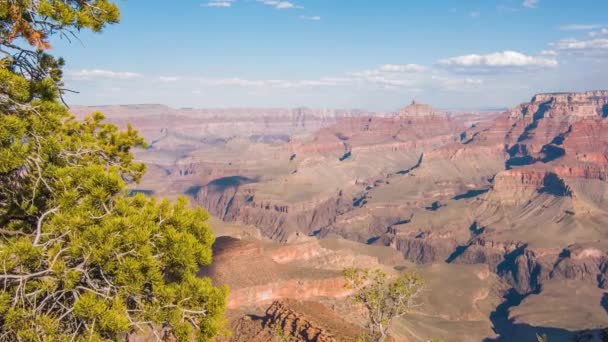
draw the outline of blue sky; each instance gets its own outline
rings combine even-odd
[[[608,0],[598,0],[241,0],[169,1],[126,0],[118,2],[122,12],[122,23],[107,28],[102,34],[83,33],[80,42],[54,41],[54,53],[67,58],[66,75],[68,86],[81,92],[68,98],[71,104],[161,103],[177,107],[330,107],[392,110],[415,99],[443,108],[508,107],[529,99],[534,93],[550,91],[573,91],[608,88]]]

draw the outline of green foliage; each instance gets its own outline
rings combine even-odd
[[[368,312],[368,327],[370,332],[369,337],[369,341],[382,341],[387,337],[388,331],[394,319],[402,316],[410,312],[412,308],[418,306],[417,302],[423,290],[424,282],[420,275],[413,271],[404,273],[394,279],[389,278],[386,273],[380,270],[373,270],[354,268],[348,268],[342,272],[347,281],[346,288],[357,291],[353,297],[354,301],[364,305]]]
[[[279,325],[276,325],[273,330],[273,334],[276,342],[290,342],[298,340],[294,337],[286,333],[284,329]]]
[[[48,40],[50,34],[72,29],[79,30],[85,28],[98,32],[108,23],[117,23],[120,16],[118,8],[113,2],[106,0],[12,0],[0,2],[0,21],[4,24],[0,26],[0,35],[5,43],[10,43],[17,39],[23,39],[40,50],[48,49],[50,46]]]
[[[38,77],[25,77],[14,64],[0,63],[0,285],[0,341],[81,341],[124,340],[125,335],[142,329],[163,328],[163,334],[181,341],[208,341],[223,330],[227,288],[213,286],[210,279],[197,277],[198,268],[211,262],[211,248],[214,238],[208,225],[208,214],[201,209],[190,209],[186,200],[181,199],[174,203],[147,198],[142,195],[128,197],[126,188],[129,182],[137,182],[145,172],[145,166],[134,161],[131,148],[146,146],[143,140],[130,125],[124,130],[103,122],[103,114],[96,113],[81,121],[76,120],[59,101],[62,62],[39,52],[34,52],[36,68],[46,71]],[[46,38],[44,34],[34,38],[37,29],[89,28],[96,31],[119,18],[117,8],[108,1],[15,0],[0,3],[0,46],[9,46],[14,39],[22,38],[40,49]],[[44,25],[36,22],[36,18],[45,21]]]
[[[120,15],[118,7],[111,0],[2,0],[0,4],[0,67],[8,69],[25,77],[31,81],[29,87],[34,88],[41,87],[46,88],[52,83],[60,90],[63,85],[61,80],[64,63],[63,58],[55,58],[44,51],[51,48],[49,38],[53,35],[59,35],[63,38],[70,40],[77,37],[77,33],[86,28],[98,33],[109,24],[113,24],[119,21]],[[52,100],[55,96],[47,94],[46,100]]]
[[[363,335],[365,336],[360,336],[355,338],[354,342],[370,342],[370,337],[367,335]]]

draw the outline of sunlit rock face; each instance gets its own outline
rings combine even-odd
[[[430,105],[417,103],[415,100],[411,104],[399,110],[398,116],[404,118],[425,118],[432,117],[447,118],[447,114],[436,110]]]

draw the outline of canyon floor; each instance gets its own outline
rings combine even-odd
[[[550,341],[600,341],[608,336],[608,90],[579,93],[537,94],[529,101],[504,112],[440,111],[415,102],[392,114],[345,110],[283,109],[175,109],[158,105],[80,107],[71,109],[78,118],[97,110],[106,114],[108,120],[124,127],[128,121],[148,140],[148,149],[136,151],[136,157],[148,165],[148,174],[131,190],[161,197],[189,196],[193,205],[205,207],[213,216],[211,223],[217,235],[212,266],[201,270],[201,275],[231,287],[228,316],[233,334],[229,341],[273,341],[281,334],[296,336],[298,341],[351,341],[364,333],[364,311],[351,302],[340,271],[346,267],[379,268],[392,275],[417,268],[427,282],[423,305],[395,323],[390,334],[395,341],[536,341],[536,335],[546,334]]]

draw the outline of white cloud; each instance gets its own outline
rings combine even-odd
[[[597,31],[588,32],[590,37],[595,37],[608,35],[608,28],[602,28],[601,30]]]
[[[222,86],[240,86],[244,87],[249,86],[249,87],[256,86],[262,86],[271,83],[271,81],[257,81],[249,80],[238,78],[228,78],[224,79],[214,79],[204,80],[206,79],[201,80],[203,84]]]
[[[316,21],[320,21],[321,19],[321,17],[319,16],[307,16],[303,15],[299,18],[303,20]]]
[[[141,78],[144,76],[140,74],[133,72],[117,72],[108,70],[98,69],[84,69],[68,73],[69,77],[74,80],[82,80],[105,79],[130,80]]]
[[[480,87],[484,83],[482,79],[468,77],[466,78],[456,78],[438,75],[432,75],[431,80],[438,84],[440,88],[447,90],[456,91],[460,91],[466,89],[474,89]]]
[[[413,86],[417,83],[414,79],[392,78],[384,76],[370,76],[362,80],[365,82],[371,84],[383,86],[387,86],[392,88],[397,87],[409,87]]]
[[[309,87],[332,86],[337,86],[347,84],[351,82],[351,79],[345,78],[341,78],[323,77],[317,80],[311,80],[289,81],[284,81],[284,83],[279,85],[279,87],[284,88],[290,88]]]
[[[337,86],[342,84],[346,84],[352,81],[350,78],[335,78],[325,77],[314,80],[295,80],[295,81],[275,79],[259,80],[252,80],[235,77],[236,78],[226,78],[218,79],[200,78],[196,80],[201,84],[208,86],[246,87],[255,88],[294,88],[307,87],[330,86]]]
[[[373,69],[349,73],[349,75],[356,77],[361,77],[363,78],[367,77],[382,76],[390,76],[390,74],[417,73],[425,71],[427,68],[424,66],[416,64],[385,64]]]
[[[555,59],[546,57],[530,56],[514,51],[504,51],[483,55],[473,54],[449,58],[438,61],[438,65],[459,71],[487,71],[499,69],[520,69],[541,68],[556,67],[559,63]]]
[[[604,25],[590,24],[571,24],[567,25],[564,25],[560,26],[560,30],[565,31],[587,31],[597,29],[602,27]]]
[[[369,85],[378,86],[383,88],[388,87],[392,89],[407,87],[410,88],[418,84],[422,79],[426,77],[423,72],[427,70],[425,66],[414,64],[384,64],[374,69],[352,72],[340,77],[322,77],[317,79],[299,80],[266,79],[256,80],[246,79],[237,77],[216,79],[208,78],[202,78],[194,79],[200,84],[206,86],[240,87],[255,88],[289,89],[293,88],[316,87],[329,87],[363,85]]]
[[[416,64],[384,64],[375,68],[361,71],[351,72],[346,75],[352,78],[353,83],[361,84],[365,84],[382,87],[381,88],[394,90],[400,88],[406,88],[411,89],[420,83],[425,76],[423,73],[428,69],[425,66]]]
[[[225,87],[262,88],[281,89],[311,87],[329,87],[363,85],[375,85],[397,87],[408,87],[429,76],[424,72],[429,69],[423,65],[413,64],[385,64],[372,69],[348,73],[341,76],[333,77],[322,77],[315,79],[292,80],[278,79],[251,79],[236,77],[213,78],[180,76],[158,76],[158,80],[165,83],[175,83],[181,80],[180,84],[189,84],[194,86]]]
[[[304,7],[290,1],[280,0],[255,0],[257,2],[264,5],[272,7],[279,10],[290,9],[303,9]],[[239,0],[209,0],[205,3],[201,4],[202,7],[223,8],[229,8],[233,6]],[[318,21],[321,19],[320,16],[301,16],[300,19],[307,20]],[[252,2],[253,0],[247,0]]]
[[[468,14],[473,18],[477,18],[480,17],[481,13],[477,11],[473,11]]]
[[[577,51],[582,52],[594,50],[608,50],[608,38],[597,38],[593,39],[585,40],[569,39],[565,39],[553,44],[556,49],[566,51],[571,51],[575,52]]]
[[[538,4],[541,1],[539,0],[524,0],[522,4],[522,6],[526,7],[527,8],[537,8]]]
[[[183,78],[182,77],[176,76],[159,76],[159,80],[162,82],[167,83],[171,83],[179,81]]]
[[[591,57],[604,59],[608,54],[608,28],[603,28],[596,31],[592,31],[588,33],[588,38],[569,38],[560,40],[550,44],[552,50],[554,50],[562,54],[573,56]]]
[[[558,52],[554,50],[542,50],[540,54],[543,56],[557,56],[558,54]]]
[[[295,8],[302,9],[303,7],[288,1],[270,0],[256,0],[259,2],[264,4],[265,5],[271,6],[277,9],[291,9]]]
[[[203,6],[208,7],[222,8],[226,8],[231,7],[235,0],[212,0],[203,5]]]
[[[417,72],[421,72],[426,71],[427,68],[424,66],[416,64],[386,64],[381,66],[380,66],[378,70],[385,72],[408,73]]]
[[[475,77],[461,77],[448,74],[439,70],[416,64],[384,64],[371,69],[347,73],[341,76],[333,77],[322,77],[314,79],[287,80],[283,79],[250,79],[238,77],[220,78],[201,78],[166,76],[162,78],[171,81],[178,79],[189,84],[191,89],[202,90],[200,89],[243,88],[251,91],[262,92],[296,89],[316,89],[339,88],[352,90],[359,89],[369,89],[399,91],[422,91],[422,89],[440,89],[457,92],[475,90],[484,84],[482,79]]]
[[[165,77],[169,80],[178,79],[185,82],[191,82],[191,88],[199,90],[208,87],[213,89],[226,88],[244,88],[256,91],[271,91],[295,89],[312,89],[317,88],[322,89],[339,87],[345,89],[366,89],[370,88],[379,90],[402,91],[421,91],[428,88],[452,91],[470,91],[476,89],[483,84],[483,80],[477,77],[459,77],[443,73],[439,70],[416,64],[384,64],[371,69],[347,73],[342,76],[332,77],[322,77],[315,79],[287,80],[283,79],[250,79],[238,77],[218,78]]]

